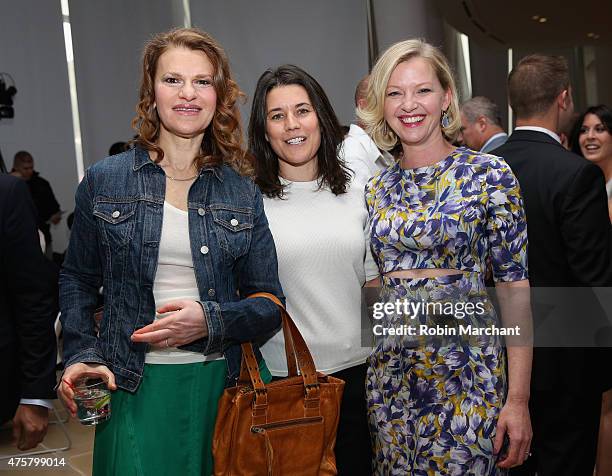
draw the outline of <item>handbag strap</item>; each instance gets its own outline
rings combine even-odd
[[[277,305],[281,314],[282,325],[284,340],[285,352],[288,370],[288,376],[291,377],[297,376],[296,355],[294,348],[293,340],[291,332],[288,326],[288,322],[292,318],[286,319],[285,316],[289,316],[281,301],[274,295],[270,293],[261,292],[255,293],[249,296],[249,298],[261,297],[269,299]]]
[[[252,298],[261,297],[269,299],[277,305],[281,314],[287,362],[288,368],[291,368],[297,360],[297,366],[302,376],[307,387],[318,387],[318,383],[316,370],[312,356],[302,336],[294,322],[279,299],[275,295],[265,292],[258,292],[247,297]]]
[[[263,411],[262,415],[265,415],[267,407],[267,394],[265,384],[262,380],[257,360],[255,356],[251,342],[241,343],[242,355],[240,378],[240,382],[250,381],[255,391],[255,401],[253,407],[253,416],[262,412]]]
[[[285,352],[288,370],[288,377],[294,377],[298,375],[296,361],[296,355],[294,350],[293,341],[286,319],[282,318],[282,323],[284,339]],[[241,366],[241,370],[239,380],[242,384],[248,384],[250,381],[248,370],[246,366]],[[281,311],[281,318],[284,308],[281,302],[277,300],[278,302],[274,301]],[[258,296],[252,295],[251,297],[267,297],[265,296]],[[273,296],[276,300],[276,296],[270,295]]]
[[[310,351],[295,324],[278,298],[270,293],[261,292],[252,294],[248,298],[262,297],[272,300],[279,308],[281,315],[286,346],[286,355],[289,367],[292,358],[294,367],[296,362],[303,379],[305,391],[305,416],[318,416],[320,412],[320,396],[317,372]],[[253,403],[253,424],[258,424],[266,421],[267,407],[267,391],[259,370],[259,366],[251,342],[241,343],[242,357],[239,381],[244,382],[250,381],[255,391],[255,399]]]

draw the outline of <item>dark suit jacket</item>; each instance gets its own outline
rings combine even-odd
[[[0,422],[12,417],[20,398],[41,399],[56,398],[54,388],[55,380],[56,343],[54,329],[54,321],[57,310],[57,274],[52,265],[42,254],[36,224],[36,213],[26,183],[10,175],[0,174],[0,379],[2,383],[0,393]]]
[[[49,182],[41,177],[38,172],[34,171],[33,175],[27,182],[37,213],[37,223],[38,227],[44,234],[47,245],[51,243],[51,239],[50,226],[48,222],[52,215],[60,211],[60,207],[55,197]]]
[[[547,134],[535,131],[520,130],[514,132],[505,144],[491,152],[505,159],[517,177],[523,194],[527,219],[529,280],[537,297],[537,287],[584,288],[575,291],[577,311],[572,320],[559,325],[569,324],[563,331],[570,341],[571,333],[580,331],[581,319],[587,319],[596,326],[607,322],[604,312],[589,287],[612,285],[612,233],[608,213],[604,178],[600,169],[587,160],[568,151]],[[609,381],[602,380],[601,370],[609,371],[609,362],[600,362],[606,354],[595,349],[573,348],[535,348],[532,378],[532,386],[537,389],[551,389],[569,385],[600,390],[609,385]],[[537,334],[538,319],[544,317],[534,308],[534,320]],[[567,295],[573,293],[559,292],[557,298],[572,301]],[[589,308],[582,316],[580,311]]]

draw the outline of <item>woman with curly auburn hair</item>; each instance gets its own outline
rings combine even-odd
[[[386,311],[378,322],[382,329],[409,331],[377,334],[376,346],[369,359],[367,375],[368,414],[374,443],[375,475],[505,474],[506,468],[519,465],[530,455],[531,427],[528,406],[532,348],[528,338],[507,340],[508,372],[500,333],[492,331],[519,328],[522,337],[531,330],[526,254],[527,248],[526,222],[518,183],[504,159],[451,145],[461,127],[456,88],[447,61],[439,50],[421,40],[407,40],[387,48],[372,70],[366,106],[356,112],[379,147],[387,150],[400,143],[404,155],[395,165],[371,178],[366,187],[371,247],[382,278],[381,298],[385,305],[400,302],[426,306],[409,311]],[[484,278],[488,260],[492,265],[501,311],[501,324],[487,294]]]
[[[194,51],[200,51],[206,55],[210,62],[214,72],[210,79],[215,90],[217,98],[216,109],[210,126],[206,131],[201,144],[201,151],[195,159],[199,168],[207,164],[216,165],[226,163],[240,173],[246,175],[252,172],[251,161],[244,151],[239,111],[236,102],[244,96],[231,76],[227,59],[223,50],[207,33],[194,29],[177,29],[165,35],[158,35],[150,40],[144,52],[142,68],[142,79],[140,87],[139,101],[136,107],[137,115],[131,123],[139,135],[133,142],[146,150],[155,152],[157,161],[162,161],[164,153],[157,143],[161,128],[159,115],[156,110],[154,86],[155,72],[159,58],[169,47],[184,48]]]
[[[256,291],[270,292],[284,300],[278,278],[275,248],[265,216],[261,194],[250,177],[251,165],[242,142],[236,99],[242,95],[231,76],[223,49],[207,34],[197,29],[178,29],[155,36],[145,47],[138,113],[134,123],[139,133],[133,149],[102,160],[88,169],[77,191],[75,217],[69,246],[60,279],[61,316],[64,332],[64,373],[58,393],[74,416],[77,409],[74,399],[80,382],[87,378],[103,379],[111,392],[112,416],[96,427],[93,469],[94,475],[135,474],[161,474],[210,475],[213,470],[211,447],[218,400],[226,385],[236,384],[241,362],[240,342],[257,340],[278,330],[281,321],[276,305],[264,298],[245,299]],[[94,327],[93,314],[99,287],[104,285],[104,309],[99,332]],[[272,378],[260,359],[263,378]]]
[[[264,195],[264,204],[278,253],[279,275],[287,300],[287,307],[310,349],[318,370],[330,374],[345,381],[335,449],[338,474],[355,476],[371,474],[371,447],[366,415],[364,386],[367,357],[371,348],[361,346],[362,287],[366,281],[377,277],[376,268],[367,247],[365,234],[366,212],[363,196],[363,186],[352,180],[347,169],[339,158],[343,135],[334,111],[325,93],[317,81],[305,71],[295,65],[284,65],[263,73],[258,82],[254,96],[249,127],[249,144],[256,161],[256,180]],[[283,336],[279,333],[263,345],[262,352],[273,376],[287,376]]]

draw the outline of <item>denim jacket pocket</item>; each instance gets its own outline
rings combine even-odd
[[[106,202],[99,202],[94,204],[93,211],[93,215],[101,219],[99,222],[101,229],[103,240],[106,244],[112,247],[120,247],[125,245],[133,238],[137,202],[133,201],[128,203]]]
[[[249,248],[252,234],[253,224],[253,213],[251,209],[235,207],[228,205],[211,205],[210,208],[214,223],[214,230],[221,248],[230,255],[231,258],[237,258],[245,254]]]

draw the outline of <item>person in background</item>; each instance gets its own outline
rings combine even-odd
[[[416,324],[432,328],[458,327],[457,321],[478,328],[518,326],[527,335],[531,328],[527,274],[527,228],[518,182],[502,158],[451,145],[460,127],[457,92],[448,61],[436,47],[417,39],[395,43],[383,53],[372,70],[367,106],[357,112],[377,146],[389,150],[399,142],[404,152],[400,161],[368,182],[366,190],[371,246],[382,277],[381,301],[387,304],[402,301],[433,303],[478,303],[481,311],[469,314],[383,313],[379,322],[389,329]],[[505,350],[499,337],[471,340],[446,338],[436,341],[421,335],[381,335],[369,360],[367,391],[370,428],[374,438],[375,475],[455,474],[498,475],[529,457],[531,430],[528,406],[532,348],[527,341],[507,341]],[[487,260],[491,260],[501,312],[501,324],[484,286]]]
[[[599,105],[588,108],[577,120],[578,128],[577,139],[572,142],[572,150],[579,155],[584,157],[602,169],[606,183],[606,189],[608,200],[609,215],[612,221],[612,111],[607,105]]]
[[[352,171],[355,177],[360,184],[365,185],[369,179],[379,171],[384,170],[395,162],[394,158],[387,151],[381,151],[363,129],[363,125],[359,121],[355,124],[351,124],[348,133],[343,142],[342,149],[342,155],[347,165]],[[357,109],[361,108],[367,101],[366,97],[369,78],[369,74],[359,81],[355,93],[355,105]]]
[[[119,154],[125,151],[129,148],[127,143],[125,142],[119,141],[121,142],[116,142],[111,145],[109,149],[108,155],[111,156],[118,154]]]
[[[52,263],[45,259],[40,246],[36,223],[36,212],[29,192],[23,181],[9,175],[0,174],[0,379],[2,386],[0,393],[0,424],[12,419],[14,440],[19,450],[31,449],[43,440],[47,431],[48,413],[56,396],[54,388],[55,384],[56,342],[54,324],[57,313],[57,275],[52,268]]]
[[[93,475],[135,474],[209,476],[213,470],[211,446],[219,397],[225,386],[237,383],[241,360],[240,343],[269,336],[280,328],[280,313],[274,302],[264,298],[245,299],[254,292],[269,292],[284,300],[278,278],[275,248],[264,212],[261,194],[251,178],[251,162],[244,148],[237,103],[241,93],[230,72],[228,58],[213,37],[198,29],[182,28],[156,35],[145,45],[137,115],[133,123],[139,134],[133,149],[102,160],[88,169],[77,190],[75,216],[60,283],[65,369],[58,392],[72,414],[76,412],[73,387],[84,376],[101,376],[112,391],[112,417],[97,426],[93,459]],[[93,315],[102,282],[104,286],[104,307],[99,334],[95,330]],[[262,362],[261,369],[265,380],[272,378]]]
[[[256,160],[256,180],[264,195],[264,204],[278,253],[280,278],[287,301],[287,309],[295,321],[312,353],[317,369],[346,381],[342,402],[335,449],[338,475],[371,475],[371,447],[366,415],[365,388],[366,359],[372,348],[361,346],[362,298],[361,291],[365,282],[378,276],[376,267],[369,252],[365,236],[366,216],[362,186],[354,179],[338,156],[342,141],[342,132],[334,111],[324,91],[314,78],[297,66],[284,65],[262,74],[257,84],[249,123],[249,146]],[[262,352],[273,376],[287,376],[284,337],[279,333],[263,345]]]
[[[59,224],[61,217],[60,206],[56,199],[52,189],[48,181],[41,177],[39,173],[34,170],[34,160],[31,154],[26,151],[20,151],[15,154],[12,173],[26,181],[30,191],[37,213],[37,226],[43,233],[45,237],[46,247],[46,255],[51,258],[53,253],[52,244],[52,238],[50,230],[50,224]]]
[[[574,110],[568,63],[564,57],[534,54],[521,58],[508,77],[509,101],[516,118],[516,127],[506,143],[491,153],[504,157],[518,178],[523,193],[530,238],[528,251],[530,283],[541,302],[548,294],[553,298],[534,308],[536,347],[534,353],[530,403],[534,434],[532,449],[533,455],[524,465],[512,471],[513,475],[563,476],[590,475],[594,468],[601,408],[601,395],[610,385],[610,355],[602,349],[581,347],[572,344],[571,337],[588,322],[608,322],[595,294],[588,288],[612,285],[611,249],[612,239],[603,174],[600,169],[588,161],[568,151],[561,145],[558,132],[566,129]],[[554,307],[575,293],[580,293],[578,312],[585,314],[577,324],[572,312],[566,321],[561,313],[552,313]],[[536,345],[553,332],[559,333],[562,342],[554,341],[546,346]],[[538,330],[546,321],[555,323],[545,333]]]
[[[488,153],[506,142],[508,135],[503,129],[498,106],[489,99],[482,96],[478,96],[465,101],[461,106],[461,127],[460,131],[463,144],[473,150]]]
[[[572,145],[572,150],[576,153],[583,156],[602,169],[606,182],[609,215],[612,222],[612,110],[604,104],[588,108],[577,120],[578,128],[577,138]],[[612,455],[609,450],[612,446],[612,390],[609,390],[602,395],[602,408],[596,465],[598,475],[612,474]]]

